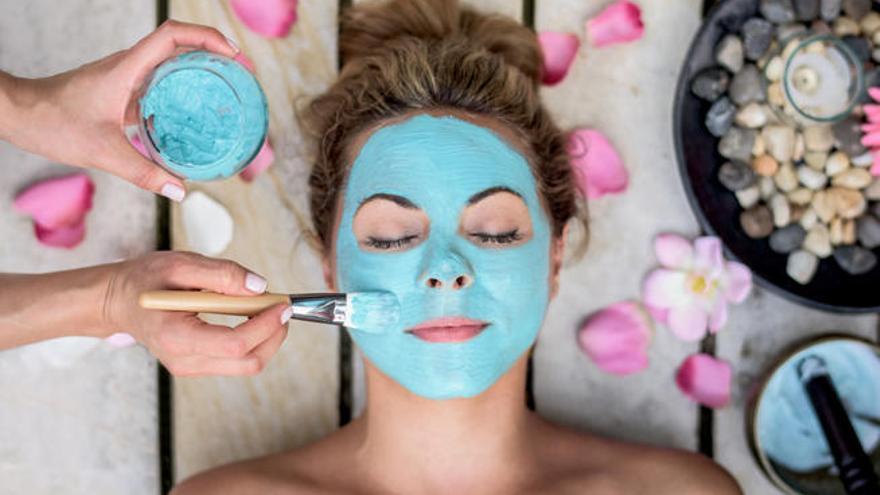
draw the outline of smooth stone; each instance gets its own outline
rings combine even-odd
[[[876,32],[880,31],[880,14],[874,11],[871,11],[862,18],[860,22],[860,26],[861,30],[866,37],[872,37]]]
[[[829,229],[829,233],[831,244],[835,246],[843,244],[843,219],[838,217],[833,220],[830,225]]]
[[[836,187],[832,187],[824,191],[828,194],[829,200],[833,206],[836,214],[844,218],[855,218],[864,213],[867,207],[867,203],[864,196],[858,191],[851,189]]]
[[[839,17],[841,9],[841,0],[820,0],[820,17],[825,21],[830,22]]]
[[[764,69],[764,74],[767,79],[773,82],[781,80],[783,76],[784,72],[785,64],[780,56],[775,56],[771,58]]]
[[[843,244],[850,245],[855,243],[857,239],[856,228],[856,221],[852,219],[848,219],[843,222]]]
[[[854,275],[860,275],[869,272],[876,266],[877,260],[876,255],[871,251],[859,246],[842,246],[834,250],[834,257],[838,264],[847,272]]]
[[[747,236],[754,239],[758,239],[766,237],[773,231],[773,216],[769,208],[763,205],[758,205],[743,211],[740,215],[740,224]]]
[[[859,242],[866,248],[872,249],[880,246],[880,220],[870,215],[865,215],[858,220],[857,227],[857,234]]]
[[[808,207],[804,205],[800,205],[792,204],[791,207],[791,213],[790,224],[799,223],[801,218],[805,213]]]
[[[827,152],[817,151],[807,151],[804,156],[804,161],[806,165],[818,171],[823,171],[826,165],[828,157],[829,156]]]
[[[831,126],[827,125],[813,125],[803,129],[806,151],[818,151],[827,152],[831,150],[834,144],[834,137]]]
[[[880,218],[880,202],[876,202],[878,203],[873,203],[870,208],[870,210],[871,214],[878,218]]]
[[[721,155],[729,159],[744,162],[748,162],[751,157],[751,153],[757,132],[755,130],[745,129],[734,126],[719,140],[718,150]]]
[[[796,36],[807,32],[806,26],[800,22],[794,22],[792,23],[784,24],[777,27],[776,32],[776,39],[784,41]]]
[[[815,255],[804,250],[797,250],[789,255],[786,268],[786,273],[795,281],[803,285],[808,284],[815,274],[818,266],[819,260]]]
[[[767,91],[767,101],[772,105],[777,108],[783,107],[785,103],[785,97],[783,91],[782,83],[776,82],[769,85]]]
[[[755,158],[752,162],[752,169],[759,175],[765,177],[771,177],[776,174],[779,168],[779,163],[770,155],[765,154]]]
[[[760,177],[758,182],[758,186],[761,199],[766,200],[773,196],[776,191],[776,186],[774,181],[772,177]]]
[[[833,176],[842,172],[848,169],[850,164],[849,156],[842,152],[835,152],[830,155],[824,166],[824,171],[827,176]]]
[[[718,67],[710,67],[699,72],[694,78],[691,84],[691,91],[697,96],[707,101],[713,102],[722,96],[727,90],[730,83],[730,74],[725,70]]]
[[[736,32],[740,31],[746,21],[752,18],[758,14],[758,7],[757,2],[738,2],[735,4],[725,6],[727,7],[724,15],[719,17],[718,22],[727,32]]]
[[[869,87],[880,86],[880,67],[869,68],[865,66],[864,79],[865,87]],[[860,94],[857,102],[860,104],[873,104],[875,103],[866,90]],[[880,31],[874,34],[874,45],[876,46],[880,45]]]
[[[761,133],[766,145],[768,151],[778,162],[788,162],[792,159],[795,148],[795,132],[793,128],[781,125],[771,125],[763,128]]]
[[[870,185],[873,180],[873,176],[867,170],[860,168],[851,168],[833,176],[832,183],[834,186],[843,187],[851,189],[861,189]]]
[[[829,223],[835,217],[836,213],[835,204],[827,190],[822,190],[815,193],[811,202],[811,206],[816,213],[819,219],[824,223]]]
[[[759,6],[759,10],[763,17],[768,20],[777,24],[789,23],[796,19],[796,14],[791,0],[761,0]]]
[[[732,191],[738,191],[749,187],[755,184],[756,180],[756,176],[751,168],[743,163],[734,161],[724,163],[720,168],[718,174],[719,181],[728,189]]]
[[[758,203],[760,199],[760,193],[757,184],[743,189],[735,191],[735,195],[741,207],[744,209],[750,208]]]
[[[757,157],[767,153],[766,152],[766,145],[763,139],[760,134],[756,134],[754,142],[752,149],[752,155]]]
[[[866,149],[861,142],[862,134],[860,120],[853,117],[850,117],[833,125],[832,129],[838,149],[850,156],[856,156],[864,153]]]
[[[874,49],[871,53],[871,59],[875,62],[876,62],[880,61],[880,48],[876,49]]]
[[[755,61],[759,59],[766,53],[770,46],[773,39],[774,29],[772,23],[764,19],[757,17],[753,17],[745,22],[742,26],[741,32],[742,36],[745,56],[747,59]]]
[[[801,184],[810,189],[817,190],[824,188],[827,184],[828,178],[825,174],[805,165],[797,168],[798,178]]]
[[[800,133],[796,133],[794,151],[792,156],[792,160],[796,162],[802,161],[805,153],[805,144],[803,135]]]
[[[756,102],[751,102],[738,110],[735,117],[735,123],[741,127],[750,128],[759,128],[764,126],[768,121],[770,110],[766,106]]]
[[[871,54],[872,48],[870,42],[862,36],[856,36],[850,35],[842,37],[842,40],[853,52],[860,61],[864,63],[871,59]]]
[[[806,209],[798,222],[804,229],[808,230],[818,223],[819,218],[815,211],[812,207]]]
[[[866,168],[873,165],[873,153],[869,151],[856,156],[851,159],[851,163],[853,166]]]
[[[850,35],[859,35],[861,30],[861,29],[857,21],[847,17],[839,17],[833,24],[832,31],[835,36],[842,37]]]
[[[778,189],[786,193],[790,192],[796,189],[799,183],[796,171],[794,167],[790,162],[782,164],[774,177],[774,181]]]
[[[777,253],[786,254],[798,249],[803,243],[806,236],[806,231],[800,224],[791,224],[775,231],[770,235],[769,242],[770,248]]]
[[[716,137],[721,137],[729,130],[733,123],[736,113],[736,107],[727,96],[720,98],[712,104],[706,115],[705,124],[710,133]]]
[[[830,25],[826,22],[822,20],[816,20],[811,23],[810,28],[813,34],[819,35],[820,34],[831,34],[832,30]]]
[[[715,51],[715,59],[717,63],[728,70],[732,73],[736,73],[743,67],[744,61],[744,49],[742,41],[738,36],[731,34],[727,34],[717,45]]]
[[[857,21],[862,19],[867,13],[871,11],[872,5],[872,0],[842,0],[842,10],[847,16]]]
[[[807,188],[798,188],[791,192],[786,195],[790,202],[795,205],[804,206],[810,204],[813,195],[813,191]]]
[[[766,98],[766,90],[764,85],[764,81],[757,67],[752,64],[746,64],[740,71],[735,74],[730,82],[728,94],[731,100],[738,105],[742,106],[750,102],[763,102]]]
[[[811,21],[817,18],[820,12],[820,0],[794,0],[794,9],[797,20],[806,22]]]
[[[863,193],[868,200],[876,201],[880,201],[880,179],[874,179],[872,183],[868,187],[864,189]]]
[[[781,194],[777,194],[770,198],[769,206],[773,216],[773,222],[776,227],[783,227],[789,224],[791,220],[791,208],[788,200],[786,196]]]
[[[807,233],[803,243],[803,248],[821,258],[825,258],[831,255],[833,249],[830,238],[830,233],[825,224],[817,223]]]

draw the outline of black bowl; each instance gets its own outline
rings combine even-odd
[[[880,312],[880,264],[868,273],[856,276],[847,273],[831,258],[821,260],[814,278],[806,285],[801,285],[786,274],[787,255],[778,254],[770,249],[767,239],[755,240],[748,237],[740,226],[739,215],[742,210],[734,195],[717,180],[717,170],[726,161],[717,151],[718,138],[711,135],[705,127],[704,120],[710,104],[694,96],[690,90],[690,83],[695,74],[707,67],[714,66],[714,47],[726,33],[738,31],[743,22],[757,13],[758,0],[725,0],[717,4],[708,15],[692,43],[679,76],[674,107],[674,139],[680,174],[691,205],[703,229],[710,235],[718,236],[724,244],[727,257],[742,262],[751,269],[758,284],[797,303],[828,311],[853,313],[862,312]]]

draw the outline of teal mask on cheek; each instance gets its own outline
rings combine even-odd
[[[534,342],[548,303],[550,228],[536,191],[536,183],[526,159],[490,130],[453,117],[435,117],[423,114],[375,131],[363,146],[352,167],[345,190],[342,216],[336,244],[338,286],[345,292],[381,290],[396,294],[401,304],[401,317],[396,325],[380,335],[351,330],[352,337],[372,363],[411,392],[430,399],[474,397],[494,384]],[[426,240],[408,250],[383,252],[361,249],[353,231],[354,214],[365,199],[380,193],[403,196],[427,213],[430,223]],[[533,234],[531,239],[512,247],[490,247],[476,244],[460,232],[461,215],[472,195],[500,185],[520,194],[529,211]],[[477,336],[462,342],[433,343],[419,339],[405,330],[425,321],[448,316],[462,316],[490,323]],[[460,275],[471,276],[472,284],[455,290],[450,282]],[[430,277],[446,282],[442,287],[430,287],[425,281]]]

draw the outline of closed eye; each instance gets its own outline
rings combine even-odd
[[[398,249],[408,245],[418,238],[418,235],[409,235],[395,239],[387,239],[372,237],[373,236],[368,237],[365,243],[368,246],[375,249],[386,250]]]
[[[524,235],[520,234],[518,227],[510,231],[498,234],[493,234],[476,232],[467,234],[471,237],[475,239],[479,242],[485,244],[510,244],[523,239]]]

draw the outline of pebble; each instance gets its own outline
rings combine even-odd
[[[843,219],[839,218],[835,218],[831,223],[829,228],[829,232],[831,244],[835,246],[843,244]]]
[[[790,224],[799,223],[802,217],[808,208],[807,206],[803,205],[799,205],[791,204],[791,215]]]
[[[810,189],[815,190],[823,189],[827,184],[828,178],[825,174],[814,169],[808,166],[801,166],[797,168],[798,178],[801,184]]]
[[[832,183],[834,186],[843,187],[851,189],[861,189],[866,187],[872,183],[873,178],[869,171],[861,168],[851,168],[835,175],[832,179]]]
[[[857,229],[859,242],[866,248],[873,249],[880,246],[880,220],[870,215],[865,215],[858,220]]]
[[[743,211],[740,215],[740,224],[745,232],[750,238],[757,239],[767,237],[773,230],[773,217],[770,209],[763,205],[757,205]]]
[[[825,21],[830,22],[839,17],[841,8],[841,0],[820,0],[820,14],[821,18]]]
[[[815,255],[803,250],[798,250],[789,255],[786,268],[786,273],[797,282],[803,285],[808,284],[815,274],[817,269],[819,260]]]
[[[807,151],[804,156],[804,160],[807,165],[808,166],[816,170],[820,171],[824,170],[829,156],[827,152],[817,151]]]
[[[730,77],[727,71],[718,67],[710,67],[699,72],[694,78],[691,85],[691,91],[697,96],[707,101],[713,102],[722,96],[727,90],[730,83]]]
[[[754,2],[745,2],[735,4],[727,5],[724,11],[724,15],[719,15],[718,23],[728,32],[736,32],[740,31],[746,21],[754,17],[757,13],[757,4]]]
[[[758,182],[758,186],[761,199],[766,200],[770,198],[776,191],[776,187],[774,181],[772,177],[760,177]]]
[[[833,247],[831,246],[830,233],[825,224],[817,223],[807,233],[803,243],[803,248],[821,258],[826,258],[832,254]]]
[[[820,151],[827,152],[831,150],[834,144],[834,137],[831,126],[827,125],[815,125],[804,128],[803,131],[806,149],[808,151]]]
[[[780,125],[770,125],[763,128],[761,132],[763,138],[768,152],[779,162],[786,162],[791,161],[794,153],[795,143],[795,130],[791,127]]]
[[[745,22],[742,26],[741,31],[743,39],[744,54],[747,59],[755,61],[761,58],[767,51],[772,41],[773,35],[773,25],[768,21],[758,17],[754,17]]]
[[[777,253],[786,254],[791,252],[801,247],[806,236],[806,232],[802,226],[798,224],[792,224],[775,231],[770,235],[769,242],[770,248]]]
[[[771,58],[764,69],[764,74],[767,79],[773,82],[781,80],[784,74],[785,64],[780,56],[775,56]]]
[[[833,24],[832,30],[834,34],[839,37],[842,37],[850,35],[860,35],[860,25],[854,20],[847,17],[839,17]]]
[[[710,133],[716,137],[721,137],[729,130],[733,123],[736,112],[736,107],[727,96],[723,96],[713,103],[706,115],[705,124]]]
[[[804,206],[810,204],[813,195],[813,191],[807,188],[799,188],[787,194],[787,197],[791,203],[795,205]]]
[[[828,199],[833,207],[836,214],[844,218],[855,218],[864,213],[867,208],[867,203],[864,196],[858,191],[850,189],[837,187],[832,187],[824,191],[828,194]]]
[[[880,179],[874,179],[873,181],[863,192],[867,200],[880,201]]]
[[[828,223],[835,217],[836,213],[835,204],[832,200],[828,191],[829,190],[823,190],[815,193],[811,201],[811,205],[820,220],[824,223]]]
[[[871,53],[871,57],[874,62],[876,62],[880,61],[880,48],[876,49],[874,49]]]
[[[824,169],[826,175],[833,176],[842,172],[848,169],[850,164],[849,157],[844,153],[839,151],[831,154],[825,164]]]
[[[783,90],[782,84],[778,82],[769,85],[767,91],[767,99],[770,104],[776,107],[782,107],[785,103],[785,98]]]
[[[805,25],[800,22],[795,22],[778,26],[776,30],[776,40],[786,40],[801,34],[806,33],[807,29]]]
[[[756,130],[746,129],[734,126],[719,140],[718,150],[721,155],[729,159],[744,162],[748,162],[750,159],[755,137],[757,134]]]
[[[764,141],[760,134],[756,134],[754,142],[752,149],[752,156],[758,156],[762,155],[766,153],[766,146]]]
[[[880,16],[877,12],[871,11],[862,18],[860,22],[860,27],[862,32],[868,37],[872,37],[876,32],[880,31]]]
[[[860,275],[870,271],[877,265],[877,259],[873,252],[862,247],[856,246],[842,246],[834,250],[834,257],[838,264],[847,272],[854,275]]]
[[[797,188],[799,183],[796,171],[794,167],[790,162],[782,164],[774,177],[774,181],[778,189],[786,193],[790,192]]]
[[[819,16],[820,6],[820,0],[794,0],[794,8],[797,20],[806,22],[814,20]]]
[[[852,219],[848,219],[843,222],[843,244],[847,245],[851,245],[855,243],[857,239],[856,230],[856,221]]]
[[[873,163],[873,154],[869,151],[854,157],[851,160],[852,165],[859,167],[870,167]]]
[[[781,194],[777,194],[770,198],[769,204],[773,217],[773,222],[776,227],[783,227],[789,224],[791,219],[791,209],[787,197]]]
[[[842,0],[842,10],[846,15],[855,20],[861,20],[867,13],[871,11],[872,5],[872,0]]]
[[[763,79],[758,68],[752,64],[747,64],[738,72],[733,77],[729,84],[729,96],[734,103],[741,106],[753,101],[758,102],[763,102],[766,98],[766,91]]]
[[[862,36],[844,36],[842,40],[853,52],[860,61],[864,63],[871,59],[871,52],[872,50],[870,42]]]
[[[860,127],[861,123],[858,118],[850,117],[833,125],[832,129],[838,149],[850,156],[856,156],[863,153],[867,150],[861,143],[862,132]]]
[[[758,128],[762,127],[768,122],[768,118],[770,111],[766,106],[756,102],[751,102],[738,110],[735,117],[735,123],[741,127],[750,128]]]
[[[735,195],[741,207],[744,209],[750,208],[758,203],[760,199],[760,193],[756,184],[749,187],[735,191]]]
[[[828,23],[822,20],[816,20],[811,24],[810,28],[813,34],[831,34],[831,28]]]
[[[812,228],[818,221],[818,216],[815,211],[812,207],[806,209],[798,222],[803,228],[808,230]]]
[[[778,24],[788,23],[795,20],[796,16],[792,0],[761,0],[759,7],[759,11],[765,19]]]
[[[880,218],[880,202],[876,203],[873,203],[870,208],[871,214],[873,214],[875,217]]]
[[[770,155],[765,154],[755,158],[752,162],[752,169],[759,175],[765,177],[771,177],[776,174],[779,168],[779,163]]]
[[[715,59],[717,63],[728,70],[732,73],[737,73],[743,67],[744,61],[744,50],[742,40],[737,36],[732,34],[728,34],[720,41],[716,47],[715,54]]]
[[[802,161],[805,153],[805,143],[804,139],[803,134],[798,132],[796,134],[794,150],[792,158],[793,161],[798,162]]]
[[[724,163],[720,168],[718,174],[719,181],[728,189],[732,191],[738,191],[754,185],[756,181],[756,177],[752,169],[748,166],[740,162],[734,161]]]

